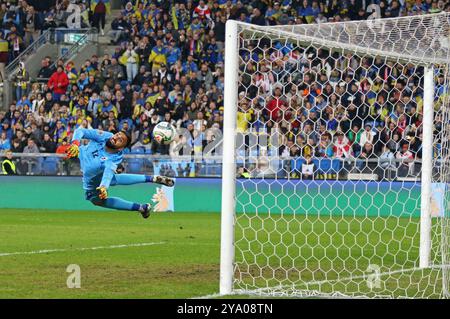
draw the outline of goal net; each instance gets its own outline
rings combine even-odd
[[[441,14],[351,22],[263,27],[231,21],[227,22],[225,57],[225,93],[221,265],[221,293],[304,297],[449,298],[450,235],[448,182],[450,178],[449,155],[450,112],[449,106],[450,13]]]

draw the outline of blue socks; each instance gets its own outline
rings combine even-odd
[[[141,211],[141,204],[130,202],[117,197],[110,197],[103,201],[103,202],[101,206],[108,208],[119,210],[136,211]]]
[[[115,174],[112,180],[110,185],[112,186],[117,185],[129,185],[141,183],[149,183],[153,182],[153,176],[151,175],[131,174]]]

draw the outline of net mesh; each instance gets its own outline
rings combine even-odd
[[[448,108],[449,14],[441,14],[384,20],[313,25],[266,27],[239,24],[239,73],[236,160],[237,164],[235,234],[234,292],[239,293],[278,296],[299,296],[433,298],[448,297],[449,234],[450,230],[447,184],[449,177],[449,112]],[[424,72],[424,66],[433,66],[435,86],[434,105],[434,137],[431,260],[430,268],[419,268]]]

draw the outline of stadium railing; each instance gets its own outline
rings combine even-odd
[[[72,58],[82,50],[89,44],[98,42],[98,32],[96,28],[91,28],[87,29],[54,29],[54,36],[56,43],[68,43],[72,45],[64,52],[62,52],[54,62],[51,67],[56,68],[58,60],[62,60],[66,63],[68,61]]]
[[[250,178],[304,179],[321,180],[371,180],[408,181],[420,181],[421,159],[385,159],[379,158],[369,159],[347,158],[312,158],[312,174],[302,168],[307,163],[303,157],[250,156],[245,158],[238,157],[238,167],[242,166],[245,160]],[[178,177],[221,177],[222,171],[222,156],[218,155],[202,156],[180,156],[152,155],[144,154],[125,154],[123,165],[125,172],[139,174],[154,174]],[[64,154],[44,153],[12,153],[19,175],[79,176],[81,173],[78,159],[67,159]],[[434,167],[435,180],[440,179],[437,175],[439,167]],[[3,160],[3,154],[0,153],[0,160]]]
[[[5,73],[7,74],[9,78],[16,73],[20,62],[24,62],[27,58],[35,53],[43,44],[51,42],[53,31],[55,30],[51,29],[46,30],[31,44],[16,58],[11,62],[8,65],[5,69]]]
[[[95,28],[74,29],[60,28],[53,28],[46,30],[15,59],[9,63],[5,70],[10,78],[18,68],[20,62],[24,62],[32,55],[43,45],[47,43],[56,44],[72,44],[72,46],[66,51],[58,56],[56,60],[66,56],[69,52],[78,52],[82,49],[82,45],[89,41],[96,41],[98,36]]]
[[[3,98],[1,102],[0,109],[10,104],[14,99],[13,95],[14,89],[13,76],[17,73],[20,61],[26,64],[30,61],[37,62],[29,59],[46,43],[55,44],[55,47],[51,50],[57,50],[57,52],[49,55],[57,56],[56,57],[51,67],[56,67],[58,60],[62,59],[65,62],[73,58],[84,49],[88,45],[98,42],[98,34],[96,28],[73,29],[59,28],[47,29],[29,46],[15,59],[6,67],[7,78],[4,82],[3,89],[1,93]],[[36,78],[30,73],[30,83],[32,84],[36,82],[46,82],[47,79]],[[27,65],[24,66],[28,70]]]

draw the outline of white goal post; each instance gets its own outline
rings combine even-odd
[[[237,104],[238,100],[237,96],[238,80],[238,32],[237,23],[232,20],[228,20],[226,24],[225,47],[225,56],[227,56],[227,60],[225,65],[224,76],[225,83],[229,82],[232,85],[225,85],[224,92],[224,108],[223,141],[222,186],[221,242],[220,291],[221,294],[230,294],[232,290],[234,261],[234,230],[235,196],[236,165],[235,154],[235,143]]]
[[[230,20],[226,23],[221,232],[220,295],[243,294],[304,297],[314,296],[388,298],[449,298],[450,233],[448,185],[450,177],[449,163],[450,107],[449,103],[450,13],[419,16],[311,25],[257,26]]]

